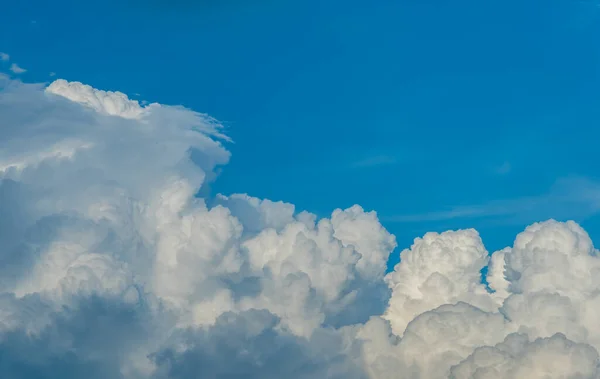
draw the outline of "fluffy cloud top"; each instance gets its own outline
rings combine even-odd
[[[386,260],[396,247],[395,239],[379,222],[377,215],[358,206],[335,210],[330,217],[320,219],[289,204],[239,194],[204,197],[199,195],[229,158],[220,124],[210,117],[184,108],[155,104],[143,106],[119,92],[101,91],[80,83],[58,80],[47,86],[0,79],[0,378],[284,378],[599,378],[600,327],[596,321],[600,308],[600,260],[587,233],[576,224],[550,221],[532,225],[517,237],[514,246],[489,254],[475,229],[427,234],[401,253],[401,262],[386,276]],[[480,271],[487,266],[489,288],[482,284]]]

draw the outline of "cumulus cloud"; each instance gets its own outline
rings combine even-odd
[[[598,376],[598,352],[589,345],[574,343],[566,339],[564,335],[558,334],[548,338],[539,338],[531,342],[526,334],[510,334],[503,342],[493,346],[479,347],[470,357],[451,369],[451,378],[455,379],[466,378],[487,378],[492,379],[499,378],[594,378]]]
[[[10,55],[6,53],[2,52],[0,52],[0,61],[2,61],[6,62],[10,60]]]
[[[206,187],[230,158],[222,126],[210,116],[177,106],[140,103],[119,92],[104,91],[76,82],[57,80],[48,86],[24,83],[0,76],[0,295],[0,378],[212,378],[231,377],[258,378],[599,378],[600,329],[596,321],[600,306],[600,259],[587,233],[577,223],[550,221],[533,224],[517,236],[513,245],[490,255],[475,229],[426,234],[401,252],[401,262],[386,275],[386,262],[397,246],[395,239],[380,223],[377,214],[357,205],[320,218],[291,204],[239,194],[209,196]],[[483,284],[480,272],[487,267],[487,286]]]
[[[451,231],[442,233],[428,233],[422,238],[417,239],[411,248],[401,252],[401,261],[385,279],[392,290],[389,306],[384,317],[389,320],[395,334],[402,335],[409,322],[422,313],[445,304],[454,304],[460,301],[464,301],[486,310],[494,310],[496,304],[481,281],[481,271],[488,263],[488,254],[477,232],[472,230]]]
[[[26,72],[27,70],[21,67],[17,64],[16,63],[12,63],[10,67],[10,71],[11,71],[16,74],[20,74]]]

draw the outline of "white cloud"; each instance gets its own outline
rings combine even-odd
[[[412,247],[401,252],[402,260],[385,279],[392,290],[389,306],[384,317],[390,321],[395,335],[402,335],[407,326],[417,315],[445,304],[453,304],[463,301],[476,305],[482,309],[490,311],[498,306],[481,282],[480,272],[488,263],[488,254],[476,230],[462,230],[439,233],[428,233],[422,238],[416,239]]]
[[[376,214],[355,206],[320,219],[289,204],[237,194],[209,199],[196,196],[201,188],[216,178],[215,169],[230,159],[220,125],[209,116],[180,107],[152,104],[143,106],[119,92],[101,91],[82,84],[58,80],[46,88],[0,77],[0,146],[0,352],[4,363],[0,368],[0,377],[123,378],[127,379],[243,377],[248,378],[523,378],[598,378],[600,287],[600,258],[587,233],[576,224],[551,221],[532,225],[516,237],[514,245],[490,256],[475,229],[426,234],[402,253],[402,259],[391,274],[385,275],[387,258],[396,246],[395,238],[382,227]],[[592,202],[596,195],[593,187],[579,186],[578,194]],[[488,265],[489,292],[481,282],[480,270]]]
[[[10,60],[10,55],[6,53],[2,52],[0,52],[0,61],[2,61],[6,62]]]
[[[98,112],[128,118],[140,118],[144,110],[137,101],[129,100],[126,95],[120,92],[116,92],[97,90],[87,85],[77,82],[69,82],[59,79],[50,84],[46,90],[47,92],[59,95],[73,101],[89,107]]]
[[[598,352],[588,345],[574,343],[568,340],[561,333],[548,338],[540,338],[530,343],[527,335],[513,334],[507,337],[505,341],[493,347],[480,347],[466,360],[452,368],[452,378],[458,379],[479,378],[499,379],[508,378],[596,378],[598,374]]]
[[[10,71],[11,71],[16,74],[20,74],[26,72],[27,70],[19,66],[18,64],[14,63],[10,65]]]

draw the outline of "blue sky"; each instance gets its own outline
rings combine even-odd
[[[321,215],[356,203],[377,211],[384,225],[396,235],[401,249],[425,232],[470,227],[478,229],[490,251],[511,244],[515,234],[532,222],[549,218],[574,219],[582,224],[595,241],[600,241],[600,167],[597,154],[600,128],[600,8],[592,1],[382,1],[376,2],[243,0],[177,1],[143,0],[88,2],[56,0],[4,3],[0,17],[0,49],[27,71],[19,75],[26,81],[51,81],[50,72],[61,78],[81,81],[97,88],[122,91],[137,98],[169,104],[181,104],[223,120],[232,139],[232,158],[213,187],[214,193],[246,192],[257,197],[287,201]],[[1,61],[3,71],[8,72],[9,64]]]

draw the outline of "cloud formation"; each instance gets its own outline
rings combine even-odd
[[[0,377],[7,378],[255,378],[599,378],[600,327],[596,321],[600,308],[600,258],[587,233],[577,223],[550,221],[533,224],[516,237],[514,245],[490,255],[475,229],[426,234],[400,253],[403,260],[386,276],[386,261],[397,245],[394,237],[381,225],[376,214],[357,206],[337,210],[322,220],[289,204],[240,194],[207,198],[198,195],[230,158],[221,125],[211,117],[181,107],[156,104],[142,105],[119,92],[101,91],[77,82],[58,80],[49,85],[27,84],[0,77],[0,274]],[[487,266],[489,288],[482,284],[480,271]]]
[[[9,61],[10,57],[10,55],[6,53],[2,52],[0,52],[0,61],[4,61],[5,62]]]
[[[497,200],[483,204],[455,207],[445,211],[436,211],[419,214],[400,215],[387,217],[385,221],[406,223],[411,222],[421,222],[471,218],[490,218],[503,219],[509,222],[521,223],[525,220],[533,217],[537,219],[574,217],[583,218],[591,216],[600,212],[600,183],[586,178],[573,177],[559,179],[547,193],[537,196],[531,196],[513,199]]]
[[[357,161],[352,164],[352,167],[357,168],[364,168],[380,166],[387,165],[391,165],[397,163],[397,159],[395,157],[386,155],[376,155]]]
[[[27,70],[21,67],[17,64],[16,63],[12,63],[10,67],[10,71],[16,74],[20,74],[26,72]]]

